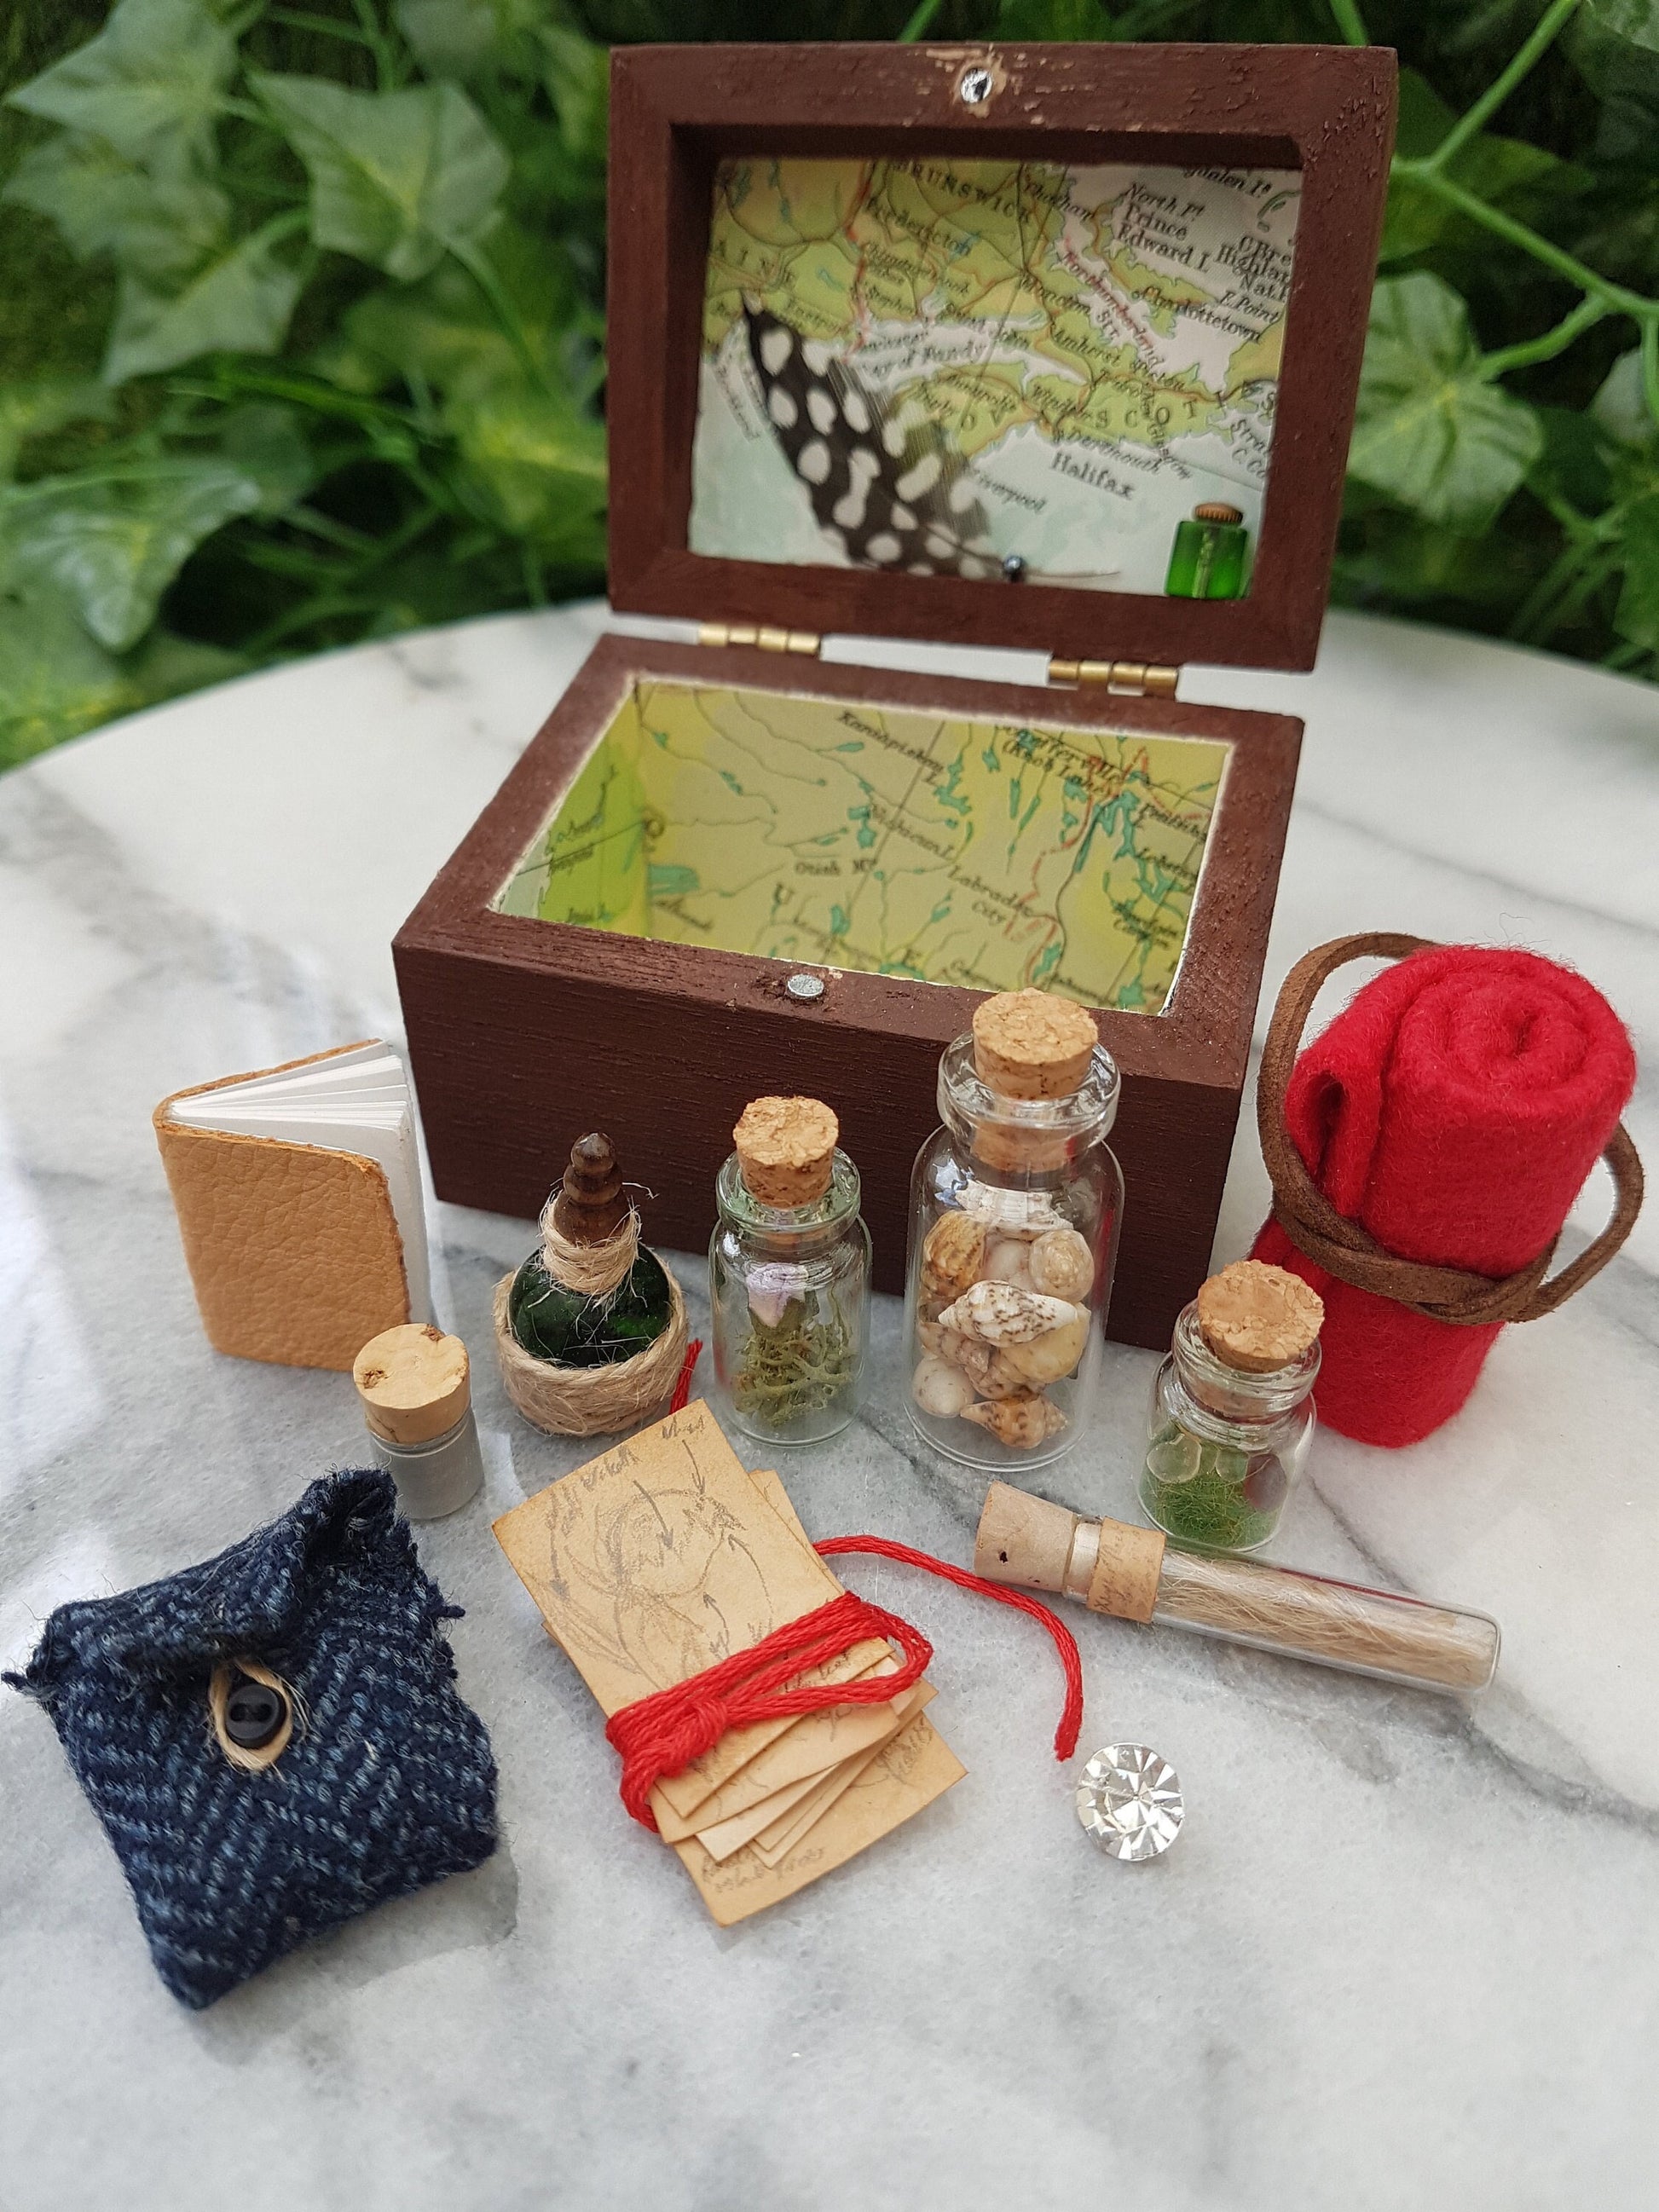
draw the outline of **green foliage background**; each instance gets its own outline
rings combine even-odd
[[[131,708],[283,656],[602,587],[605,548],[603,222],[607,43],[644,39],[888,37],[1376,40],[1400,50],[1402,113],[1335,580],[1336,598],[1547,646],[1653,678],[1659,662],[1659,0],[10,0],[0,50],[0,767]]]

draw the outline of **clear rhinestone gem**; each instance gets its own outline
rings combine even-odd
[[[1079,1821],[1107,1852],[1122,1860],[1139,1862],[1161,1855],[1176,1839],[1184,1819],[1184,1802],[1176,1771],[1157,1752],[1142,1744],[1116,1744],[1105,1747],[1087,1760],[1075,1793]]]

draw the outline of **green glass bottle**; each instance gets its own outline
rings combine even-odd
[[[1246,584],[1249,537],[1240,509],[1222,502],[1205,502],[1195,507],[1192,518],[1180,522],[1176,532],[1165,585],[1166,594],[1196,599],[1235,599],[1243,596]]]
[[[508,1322],[514,1339],[527,1353],[556,1364],[580,1368],[614,1364],[641,1352],[665,1331],[671,1316],[671,1297],[666,1273],[654,1255],[641,1245],[621,1279],[601,1291],[582,1286],[590,1272],[583,1255],[593,1254],[593,1268],[601,1277],[606,1272],[599,1248],[612,1247],[631,1213],[611,1140],[599,1132],[585,1136],[573,1147],[568,1167],[543,1218],[551,1232],[517,1270],[508,1297]]]

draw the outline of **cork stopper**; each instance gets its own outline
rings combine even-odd
[[[370,1431],[386,1443],[409,1446],[429,1442],[453,1428],[470,1407],[469,1356],[462,1340],[428,1324],[404,1324],[380,1333],[362,1347],[353,1364],[353,1377]]]
[[[553,1208],[553,1225],[568,1243],[584,1247],[605,1243],[612,1238],[628,1218],[630,1210],[611,1139],[596,1131],[582,1137],[573,1147]]]
[[[986,1581],[1037,1589],[1079,1599],[1091,1610],[1127,1620],[1149,1621],[1155,1609],[1165,1544],[1163,1532],[1106,1520],[1094,1521],[1002,1483],[992,1482],[988,1491],[975,1538],[975,1571]]]
[[[1244,1261],[1232,1263],[1200,1286],[1196,1301],[1200,1332],[1210,1351],[1225,1364],[1243,1373],[1266,1374],[1299,1360],[1317,1339],[1325,1314],[1322,1300],[1297,1274],[1268,1263]]]
[[[1018,992],[999,994],[981,1002],[973,1018],[975,1062],[981,1079],[994,1092],[1011,1099],[1032,1100],[1068,1097],[1080,1088],[1099,1037],[1092,1016],[1074,1002],[1030,987]]]
[[[1204,502],[1196,506],[1194,511],[1194,520],[1222,525],[1237,526],[1243,522],[1243,511],[1226,502]]]
[[[992,1482],[988,1491],[975,1537],[974,1571],[982,1579],[1060,1593],[1065,1591],[1067,1566],[1079,1521],[1075,1512],[999,1482]]]
[[[839,1131],[837,1117],[825,1104],[813,1098],[769,1097],[750,1102],[732,1133],[744,1183],[753,1196],[765,1205],[781,1209],[795,1209],[816,1201],[829,1188]]]

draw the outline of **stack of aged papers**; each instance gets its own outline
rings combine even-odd
[[[839,1595],[842,1586],[810,1544],[775,1474],[745,1472],[707,1407],[698,1401],[562,1479],[494,1523],[497,1540],[606,1715],[702,1671]],[[733,1730],[689,1768],[659,1783],[651,1800],[660,1832],[684,1863],[717,1922],[729,1925],[787,1896],[858,1852],[931,1802],[964,1773],[922,1712],[934,1692],[926,1680],[885,1704],[842,1706]],[[884,1638],[867,1640],[804,1680],[850,1680],[896,1671],[898,1662]]]

